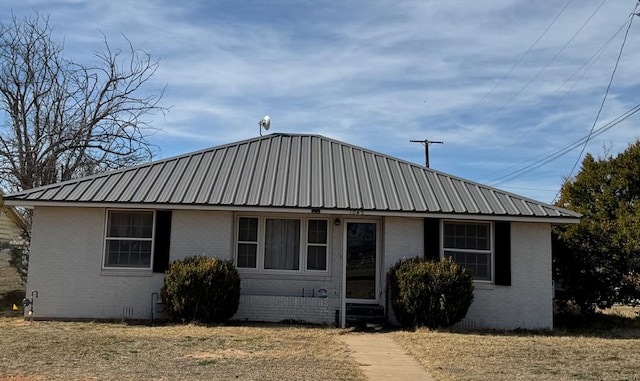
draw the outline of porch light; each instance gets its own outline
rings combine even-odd
[[[342,221],[338,218],[336,218],[334,222],[335,226],[340,226],[341,222]]]

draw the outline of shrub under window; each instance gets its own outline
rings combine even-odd
[[[181,322],[189,322],[196,321],[206,323],[218,323],[227,321],[236,313],[239,305],[240,291],[240,278],[232,262],[203,256],[186,257],[185,259],[172,262],[166,274],[161,292],[161,297],[165,310],[172,321]]]
[[[424,326],[431,328],[451,326],[464,318],[473,300],[473,280],[470,272],[450,259],[444,259],[438,263],[419,258],[401,260],[390,268],[387,274],[390,301],[397,320],[404,327],[410,328]]]

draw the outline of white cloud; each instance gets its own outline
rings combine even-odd
[[[631,3],[607,2],[564,51],[557,53],[602,2],[598,0],[573,2],[539,43],[508,76],[504,76],[560,11],[564,3],[513,0],[473,1],[360,1],[325,4],[291,0],[282,3],[215,1],[170,2],[165,0],[131,0],[114,2],[29,0],[18,4],[0,0],[0,6],[21,16],[34,9],[50,16],[58,37],[64,36],[67,54],[75,59],[90,59],[91,54],[102,47],[101,29],[113,46],[123,46],[122,32],[136,46],[162,59],[153,86],[158,89],[166,84],[165,103],[173,106],[166,118],[153,118],[163,132],[154,136],[166,155],[256,136],[258,119],[271,114],[274,132],[319,133],[422,164],[424,151],[408,139],[445,140],[445,146],[433,148],[433,166],[456,175],[475,179],[501,172],[515,163],[525,163],[541,152],[557,149],[587,134],[611,74],[623,34],[618,35],[587,71],[565,83],[616,31],[631,13]],[[640,59],[638,28],[633,26],[602,118],[605,122],[639,103]],[[526,188],[557,188],[577,157],[578,150],[515,181],[525,195],[548,196]],[[597,150],[607,140],[619,151],[637,136],[630,121],[593,140],[587,150]]]

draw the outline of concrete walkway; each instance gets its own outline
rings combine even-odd
[[[353,357],[370,381],[402,380],[423,381],[432,381],[432,378],[428,375],[423,367],[398,344],[389,337],[382,333],[350,333],[340,336],[348,347]]]

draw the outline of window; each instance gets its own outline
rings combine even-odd
[[[113,211],[108,211],[106,237],[104,267],[113,268],[137,268],[150,269],[151,265],[153,236],[154,216],[154,211]]]
[[[446,222],[443,222],[443,247],[444,257],[452,258],[456,262],[460,264],[471,271],[475,280],[485,280],[490,281],[492,278],[492,257],[490,232],[492,226],[488,223]]]
[[[252,218],[240,217],[238,224],[238,237],[237,260],[237,267],[248,268],[256,268],[258,232],[258,218]]]
[[[327,220],[308,220],[307,247],[307,270],[312,270],[327,271],[327,252],[328,230],[328,224]]]
[[[238,217],[236,263],[238,268],[261,270],[304,271],[327,271],[328,267],[328,220],[314,219],[256,217]]]
[[[294,219],[266,219],[265,240],[264,269],[290,270],[299,270],[300,250],[300,220]]]

